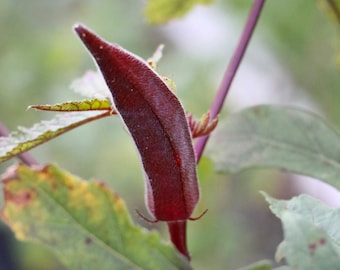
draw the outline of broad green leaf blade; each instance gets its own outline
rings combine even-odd
[[[79,112],[67,113],[60,115],[56,115],[56,117],[49,121],[43,121],[34,125],[30,128],[19,127],[17,132],[12,132],[8,137],[0,137],[0,163],[5,161],[19,154],[27,151],[58,136],[79,126],[92,121],[111,115],[110,110],[105,112]]]
[[[149,23],[154,24],[159,24],[167,22],[172,19],[178,18],[183,16],[193,7],[198,4],[208,4],[214,1],[212,0],[174,0],[170,1],[166,0],[148,0],[144,13]]]
[[[86,182],[52,165],[42,166],[34,168],[19,165],[7,172],[4,177],[4,191],[5,203],[1,213],[3,219],[13,231],[18,239],[25,241],[32,241],[49,247],[69,269],[98,269],[102,270],[125,269],[190,269],[189,265],[185,259],[175,251],[172,246],[164,244],[156,232],[150,233],[132,224],[123,200],[117,194],[112,192],[103,182],[96,181]]]
[[[297,197],[295,197],[290,200],[277,200],[262,192],[270,206],[271,211],[278,217],[282,218],[283,213],[288,211],[296,215],[298,215],[305,220],[312,223],[316,226],[321,228],[328,233],[333,240],[340,244],[340,209],[334,209],[330,208],[324,204],[320,201],[310,196],[304,194]]]
[[[286,259],[289,265],[294,269],[306,269],[310,270],[331,269],[340,269],[339,243],[334,243],[329,237],[325,231],[311,222],[304,219],[300,216],[288,211],[283,212],[281,217],[283,224],[285,243],[285,247]]]
[[[262,105],[249,108],[230,116],[216,129],[209,152],[218,170],[222,171],[237,172],[248,168],[259,167],[268,167],[288,170],[289,171],[314,177],[340,188],[340,134],[330,127],[321,119],[315,115],[301,110],[284,107]]]
[[[33,108],[35,109],[48,111],[65,112],[86,111],[94,111],[101,110],[108,111],[112,110],[111,107],[109,100],[105,99],[90,99],[92,100],[73,101],[69,102],[59,103],[51,105],[47,104],[48,105],[33,105],[29,106],[29,109]]]

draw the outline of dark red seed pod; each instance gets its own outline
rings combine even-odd
[[[147,203],[149,210],[157,221],[176,221],[189,219],[199,199],[199,192],[197,180],[196,163],[191,137],[185,113],[178,99],[163,81],[147,63],[138,57],[116,45],[106,42],[81,25],[76,25],[75,30],[95,60],[112,94],[115,107],[128,129],[133,138],[139,152],[146,175]]]

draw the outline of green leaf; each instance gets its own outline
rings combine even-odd
[[[264,193],[263,193],[270,206],[271,211],[282,220],[284,232],[284,242],[280,246],[280,258],[285,257],[292,269],[340,269],[340,247],[339,249],[340,239],[339,227],[340,221],[340,209],[331,209],[326,206],[316,199],[306,195],[301,195],[290,200],[277,200]]]
[[[324,230],[310,222],[291,212],[284,211],[281,218],[282,219],[285,238],[285,247],[286,259],[289,265],[294,269],[307,269],[311,270],[330,269],[340,269],[340,259],[338,243],[333,242]]]
[[[300,216],[307,221],[310,222],[326,231],[336,242],[340,243],[340,209],[332,209],[325,205],[320,201],[310,196],[304,194],[297,197],[295,197],[290,200],[277,200],[262,192],[270,206],[271,211],[278,217],[282,218],[283,213],[288,211],[295,214]]]
[[[33,108],[35,109],[49,111],[63,112],[80,111],[90,111],[103,110],[107,111],[112,110],[111,107],[109,100],[105,99],[93,99],[89,100],[75,101],[59,103],[51,105],[33,105],[29,106],[29,109]]]
[[[162,243],[159,235],[155,232],[148,232],[132,224],[123,200],[117,194],[112,192],[103,182],[96,181],[86,182],[52,165],[43,166],[32,168],[23,165],[19,165],[10,169],[4,176],[4,193],[5,203],[1,213],[3,219],[13,231],[18,239],[25,241],[31,241],[49,247],[69,269],[99,269],[103,270],[122,269],[190,269],[188,262],[182,256],[178,254],[172,246]]]
[[[60,115],[56,115],[56,117],[49,121],[43,121],[34,125],[30,128],[19,127],[17,132],[12,132],[8,137],[0,137],[0,163],[5,161],[19,154],[27,151],[58,136],[79,126],[92,121],[111,115],[110,110],[105,112],[79,112],[67,113]]]
[[[236,114],[229,116],[221,126],[217,128],[209,152],[218,170],[233,172],[238,172],[247,168],[260,167],[265,167],[283,169],[293,172],[303,174],[323,180],[328,183],[340,189],[340,138],[339,134],[316,115],[301,110],[285,107],[261,105],[246,109]]]
[[[147,4],[144,11],[146,17],[149,23],[154,24],[159,24],[167,22],[172,19],[178,18],[183,16],[193,7],[198,4],[208,4],[213,2],[213,0],[174,0],[170,1],[166,0],[148,0]]]

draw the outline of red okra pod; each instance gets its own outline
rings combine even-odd
[[[107,85],[111,92],[115,108],[130,132],[140,155],[146,176],[146,193],[148,209],[157,221],[180,221],[190,219],[199,198],[199,192],[197,178],[195,154],[193,148],[191,136],[185,113],[178,99],[161,78],[145,61],[117,45],[108,43],[81,25],[76,25],[75,30],[93,57],[105,79]]]

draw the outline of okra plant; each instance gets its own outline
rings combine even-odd
[[[210,136],[214,134],[209,155],[219,170],[232,173],[255,167],[282,169],[296,173],[314,177],[335,187],[340,188],[340,137],[338,132],[317,115],[291,107],[272,105],[262,105],[251,107],[218,120],[218,115],[221,111],[234,77],[243,58],[264,5],[265,0],[254,0],[238,44],[232,57],[210,109],[199,120],[192,116],[182,105],[173,88],[174,82],[158,73],[157,63],[160,57],[162,46],[157,50],[152,58],[145,60],[114,43],[106,41],[82,24],[74,24],[74,30],[93,59],[99,71],[86,73],[83,79],[94,92],[104,88],[106,92],[105,97],[47,105],[33,105],[29,108],[61,113],[50,122],[41,122],[30,128],[7,134],[4,127],[0,127],[0,163],[16,156],[21,162],[9,168],[2,176],[2,186],[4,198],[1,214],[3,222],[7,224],[19,240],[36,242],[51,249],[68,269],[188,269],[192,269],[190,250],[187,244],[187,222],[199,222],[205,218],[210,218],[207,209],[197,214],[195,210],[200,198],[199,178],[197,167]],[[126,127],[137,149],[145,176],[145,195],[148,214],[135,209],[139,216],[148,223],[166,223],[171,243],[165,243],[156,231],[148,231],[132,223],[122,198],[103,181],[85,181],[52,164],[39,164],[27,151],[77,127],[99,119],[118,116]],[[307,195],[302,195],[287,201],[275,199],[262,192],[271,210],[282,222],[284,238],[279,246],[276,259],[286,265],[276,268],[271,261],[261,261],[241,269],[340,269],[339,230],[340,212]],[[178,1],[154,1],[148,3],[146,16],[155,22],[164,22],[184,14],[194,5],[194,1],[182,1],[188,4],[180,6]],[[334,1],[323,1],[329,5],[329,12],[339,19],[339,8]],[[165,12],[154,13],[158,9]]]

